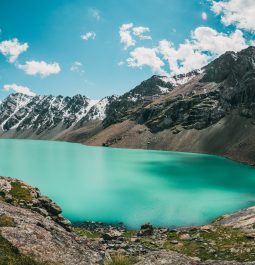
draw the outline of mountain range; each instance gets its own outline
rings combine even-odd
[[[240,162],[255,164],[255,133],[255,47],[250,47],[237,53],[233,52],[227,52],[201,69],[185,74],[170,77],[154,75],[123,95],[106,97],[100,100],[92,100],[80,94],[72,97],[54,96],[30,96],[22,94],[11,94],[0,103],[0,138],[21,138],[62,140],[92,145],[133,148],[153,149],[198,152],[221,155],[225,156]]]

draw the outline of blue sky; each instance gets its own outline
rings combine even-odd
[[[0,98],[3,98],[18,88],[38,94],[69,95],[82,94],[94,99],[113,94],[122,94],[153,74],[162,74],[181,73],[202,66],[207,62],[229,49],[237,51],[253,43],[255,26],[249,17],[249,10],[255,7],[254,0],[201,1],[190,0],[62,0],[0,0]],[[240,21],[236,21],[229,14],[229,9],[235,16],[240,10],[240,5],[244,8],[239,16]],[[11,57],[17,50],[21,50],[17,56]]]

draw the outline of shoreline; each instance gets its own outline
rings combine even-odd
[[[210,156],[214,156],[224,158],[233,162],[235,162],[253,168],[255,168],[255,161],[238,160],[231,157],[231,156],[205,152],[196,152],[182,151],[174,150],[168,149],[170,150],[160,149],[138,148],[126,147],[111,146],[95,145],[84,144],[80,142],[62,140],[60,139],[43,139],[23,138],[1,138],[0,136],[0,140],[19,140],[36,141],[40,141],[57,142],[61,143],[61,142],[73,144],[76,144],[89,147],[94,147],[105,148],[118,149],[137,150],[150,151],[169,152],[185,153],[190,154],[206,155]]]
[[[208,264],[219,265],[225,264],[238,265],[251,261],[255,262],[255,207],[246,208],[234,213],[221,216],[208,225],[176,228],[177,229],[153,227],[149,224],[143,224],[139,230],[129,230],[121,223],[113,225],[98,222],[84,222],[77,225],[73,224],[62,215],[62,209],[48,197],[41,195],[40,191],[22,181],[8,177],[0,177],[0,240],[16,248],[20,254],[17,259],[31,258],[40,261],[57,263],[60,257],[65,260],[64,264],[101,265],[114,265],[112,261],[120,259],[125,261],[129,265],[137,264],[141,265],[152,264],[159,264],[152,261],[157,254],[157,262],[161,260],[168,260],[174,262],[169,264],[179,265],[183,264],[202,265]],[[226,263],[221,261],[235,261],[230,263]],[[184,260],[191,263],[180,263]],[[213,263],[206,262],[213,259]],[[7,255],[16,255],[12,252]]]

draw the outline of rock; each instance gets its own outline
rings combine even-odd
[[[89,265],[100,264],[102,261],[102,257],[97,253],[89,249],[85,246],[76,242],[73,234],[66,231],[66,230],[51,219],[47,219],[40,214],[25,208],[23,208],[0,202],[0,215],[5,214],[13,218],[16,227],[1,227],[1,235],[6,239],[22,253],[33,257],[37,260],[59,263],[67,265],[79,264],[84,265]]]
[[[49,215],[47,211],[44,209],[37,207],[31,207],[32,210],[37,212],[46,217]]]
[[[159,252],[154,252],[147,255],[141,260],[143,261],[138,262],[137,265],[182,265],[197,265],[198,263],[194,260],[193,259],[177,253],[170,251],[157,251]]]
[[[191,240],[192,239],[190,235],[188,234],[182,234],[178,237],[182,240]]]
[[[110,235],[112,234],[106,233],[102,235],[102,238],[106,241],[110,241],[115,239],[115,236]]]
[[[8,203],[12,203],[13,201],[12,195],[10,194],[6,194],[5,197],[5,201]]]
[[[200,259],[196,257],[188,257],[184,255],[175,252],[162,250],[163,251],[156,251],[148,254],[143,257],[141,257],[141,261],[135,264],[138,265],[255,265],[255,262],[244,262],[240,263],[235,261],[220,261],[222,260],[214,261],[200,261]]]
[[[61,215],[62,209],[55,203],[52,202],[47,205],[44,206],[48,209],[48,211],[50,214],[58,216],[60,213]]]
[[[153,226],[151,224],[147,223],[143,225],[142,224],[140,231],[136,234],[139,236],[149,236],[153,234]]]
[[[203,225],[205,226],[201,226],[200,229],[200,230],[204,231],[213,230],[213,226],[211,225]]]
[[[180,243],[176,240],[171,240],[170,243],[173,244],[177,244]]]

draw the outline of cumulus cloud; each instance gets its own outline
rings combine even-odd
[[[176,49],[172,43],[166,40],[161,40],[158,47],[159,52],[163,57],[163,59],[167,61],[169,65],[169,69],[171,73],[178,74],[188,72],[192,70],[201,68],[203,66],[207,63],[209,58],[206,54],[201,53],[195,49],[194,48],[191,43],[186,43],[182,44]]]
[[[213,12],[217,15],[221,16],[221,22],[225,25],[227,26],[231,25],[235,25],[237,28],[245,30],[254,32],[255,30],[255,21],[254,17],[255,11],[255,1],[253,0],[223,0],[225,1],[220,0],[222,1],[212,1],[212,6],[211,8]]]
[[[219,55],[227,51],[239,51],[247,47],[246,41],[244,37],[242,32],[239,30],[237,30],[230,34],[226,34],[218,32],[215,30],[209,27],[198,27],[192,34],[192,38],[191,43],[194,47],[194,48],[199,50],[200,51],[208,51],[214,55]]]
[[[94,32],[88,32],[83,35],[81,35],[81,38],[86,41],[90,39],[94,40],[96,37],[96,33]]]
[[[133,30],[133,34],[143,40],[148,40],[152,39],[151,36],[147,35],[144,35],[144,33],[146,33],[150,32],[150,29],[148,27],[144,27],[140,26],[139,27],[135,27],[131,30]]]
[[[29,47],[30,46],[26,43],[21,44],[16,37],[15,39],[7,40],[0,42],[0,53],[1,53],[9,59],[7,60],[11,63],[15,62],[21,53],[25,52]]]
[[[121,25],[119,30],[120,40],[121,43],[124,44],[124,49],[126,49],[132,46],[136,46],[136,42],[135,38],[142,40],[150,40],[152,39],[151,36],[144,34],[150,32],[150,29],[147,27],[138,26],[140,27],[134,27],[133,23],[126,23],[128,24],[123,24]]]
[[[71,64],[70,71],[75,72],[85,73],[84,72],[84,70],[82,68],[82,63],[78,61],[76,61]]]
[[[157,49],[152,48],[138,47],[139,48],[135,48],[130,54],[130,56],[127,60],[127,62],[128,66],[133,67],[138,67],[147,66],[151,67],[152,71],[156,73],[160,73],[162,74],[165,72],[160,68],[164,66],[164,62],[157,56]]]
[[[19,63],[18,68],[23,70],[26,74],[31,75],[38,75],[42,77],[44,77],[48,76],[52,74],[58,74],[61,70],[61,69],[58,63],[54,62],[55,63],[47,63],[44,61],[35,61],[31,60],[33,61],[26,61],[26,63],[24,64],[20,64]]]
[[[124,49],[126,49],[131,46],[134,46],[135,44],[136,43],[131,34],[131,30],[129,29],[132,29],[133,25],[132,23],[128,23],[130,24],[125,24],[121,25],[119,32],[120,38],[121,43],[124,44]]]
[[[169,72],[172,74],[179,74],[191,71],[195,69],[199,69],[204,66],[213,59],[227,51],[239,51],[247,47],[248,43],[239,29],[228,35],[217,31],[209,27],[197,27],[191,34],[190,38],[185,40],[184,42],[177,47],[175,47],[173,43],[167,40],[161,40],[158,45],[158,46],[151,48],[138,47],[131,52],[127,62],[128,66],[133,67],[141,67],[146,65],[150,67],[153,72],[161,73],[165,72],[162,68],[165,64],[169,64]]]
[[[11,90],[17,93],[20,93],[31,96],[35,96],[36,94],[29,89],[28,87],[15,84],[15,83],[11,84],[8,84],[4,85],[3,90],[7,91],[11,91]]]
[[[191,38],[187,40],[176,49],[171,42],[164,40],[159,43],[159,52],[163,55],[164,59],[168,61],[171,72],[178,74],[201,68],[213,59],[227,51],[240,51],[248,46],[246,42],[242,32],[238,29],[229,35],[222,33],[218,32],[210,27],[199,27],[191,34]]]

